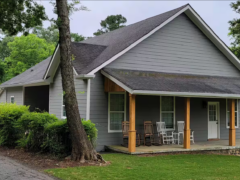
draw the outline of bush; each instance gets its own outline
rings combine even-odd
[[[43,150],[52,153],[50,154],[65,156],[71,152],[71,140],[69,137],[69,132],[67,122],[66,120],[60,120],[53,123],[50,123],[45,126],[45,138],[42,146]]]
[[[88,137],[88,138],[94,147],[96,146],[97,132],[98,132],[97,127],[96,129],[94,122],[93,124],[90,120],[86,120],[82,119],[82,122],[85,130]]]
[[[25,106],[18,105],[10,103],[0,103],[0,145],[13,146],[17,145],[16,144],[16,141],[19,137],[19,131],[15,128],[14,127],[15,122],[25,113],[27,113],[29,107]]]
[[[45,151],[49,151],[51,153],[55,155],[59,155],[64,156],[71,153],[71,140],[67,123],[67,120],[59,120],[59,121],[45,125],[45,139],[42,147],[43,147]],[[89,139],[94,146],[97,138],[97,130],[94,123],[93,123],[89,120],[85,121],[83,118],[82,121],[85,130]]]
[[[22,138],[17,141],[18,146],[21,147],[25,148],[29,150],[36,151],[41,151],[41,147],[43,143],[44,137],[44,128],[46,124],[51,123],[58,121],[58,120],[55,115],[52,115],[46,112],[42,113],[34,112],[22,114],[21,118],[19,118],[15,124],[15,127],[21,132],[22,136]]]

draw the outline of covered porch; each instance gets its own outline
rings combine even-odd
[[[238,79],[232,78],[212,77],[205,76],[187,75],[146,72],[139,72],[128,70],[121,70],[105,69],[101,72],[105,77],[105,92],[112,93],[125,92],[127,95],[125,103],[128,110],[124,119],[130,123],[128,138],[128,148],[120,146],[121,141],[115,143],[117,145],[107,145],[106,147],[112,150],[133,154],[169,152],[209,150],[239,148],[240,142],[236,143],[236,126],[238,129],[238,100],[240,97],[240,90],[236,83]],[[172,144],[159,146],[142,146],[136,147],[136,133],[144,134],[143,121],[152,121],[154,125],[157,121],[165,121],[162,113],[164,104],[162,99],[166,97],[172,97],[173,108],[167,112],[172,118],[172,124],[169,130],[177,132],[177,121],[184,121],[184,136],[181,145]],[[190,144],[190,139],[191,127],[195,132],[195,144]],[[214,115],[211,115],[212,111],[214,107]]]

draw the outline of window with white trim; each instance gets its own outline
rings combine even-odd
[[[122,121],[125,121],[126,119],[126,93],[109,93],[108,102],[108,132],[122,132]]]
[[[10,102],[13,103],[15,103],[15,99],[14,96],[11,96],[10,98]]]
[[[64,97],[62,95],[62,119],[66,119],[66,113],[65,106]]]
[[[230,103],[231,101],[227,99],[226,100],[226,106],[227,104],[226,109],[227,112],[226,117],[226,127],[229,128],[230,124]],[[238,101],[239,100],[235,99],[235,127],[237,128],[239,127],[238,114]]]
[[[174,130],[175,128],[175,97],[169,96],[161,96],[160,99],[160,120],[161,122],[165,122],[166,128],[169,130]]]

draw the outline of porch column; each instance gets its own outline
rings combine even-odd
[[[230,120],[229,135],[229,146],[235,146],[236,144],[236,138],[235,123],[235,101],[236,100],[232,99],[230,101]]]
[[[185,103],[185,120],[184,135],[184,148],[186,149],[190,149],[190,98],[188,98],[190,97],[186,98]]]
[[[129,134],[128,151],[131,152],[135,152],[136,148],[136,138],[135,121],[135,104],[136,96],[132,94],[129,94],[129,119],[130,125],[129,130]]]

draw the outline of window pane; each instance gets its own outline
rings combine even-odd
[[[66,113],[65,106],[61,106],[63,107],[63,115],[61,116],[66,117]]]
[[[121,127],[122,121],[124,121],[124,113],[110,113],[110,130],[120,130],[123,128]]]
[[[11,97],[11,103],[14,103],[14,97]]]
[[[124,111],[124,96],[126,95],[122,94],[110,94],[110,111]]]
[[[162,113],[162,122],[165,122],[166,128],[175,128],[173,127],[174,125],[174,113]]]
[[[164,97],[163,95],[162,100],[162,105],[161,103],[162,107],[162,111],[174,111],[174,98],[172,97]]]

